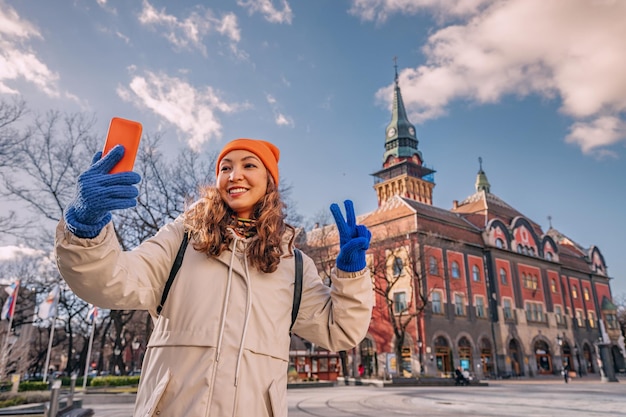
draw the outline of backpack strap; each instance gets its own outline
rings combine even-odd
[[[296,320],[298,314],[302,293],[303,266],[302,255],[299,249],[294,248],[295,264],[295,277],[294,290],[292,310],[292,315],[290,329],[290,333],[293,326]]]
[[[184,236],[177,254],[173,265],[163,291],[160,303],[156,310],[159,316],[166,300],[173,282],[177,273],[180,268],[187,246],[189,238],[189,233],[185,231]]]
[[[290,329],[290,334],[298,314],[302,294],[303,266],[302,255],[299,249],[294,248],[295,264],[295,276],[294,291],[292,309],[292,315]],[[160,315],[174,280],[181,266],[188,243],[189,239],[189,233],[185,232],[184,236],[163,291],[160,303],[156,310],[158,316]]]

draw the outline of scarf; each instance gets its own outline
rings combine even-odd
[[[236,233],[241,237],[248,238],[256,235],[256,220],[252,219],[239,218],[235,216],[233,216],[231,225]]]

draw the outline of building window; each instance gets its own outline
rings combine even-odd
[[[497,248],[502,249],[504,247],[503,240],[501,238],[497,238],[495,242]]]
[[[553,260],[553,256],[551,252],[546,252],[545,255],[545,259],[549,260],[547,261],[551,261]]]
[[[523,284],[524,288],[535,290],[538,288],[538,280],[537,276],[531,276],[533,275],[523,273],[522,276]]]
[[[403,312],[407,309],[407,303],[406,292],[404,291],[400,291],[402,292],[398,292],[394,293],[394,312],[395,314],[399,314]]]
[[[438,267],[438,263],[436,258],[431,256],[429,259],[429,271],[431,275],[439,275]]]
[[[555,306],[555,314],[556,322],[558,325],[562,325],[564,320],[563,317],[562,310],[561,306]]]
[[[574,299],[578,299],[578,291],[577,286],[573,285],[571,289],[572,296]]]
[[[397,277],[401,275],[404,267],[402,259],[398,257],[395,257],[393,263],[393,273],[395,277]]]
[[[453,261],[451,265],[451,274],[452,278],[456,278],[456,279],[460,278],[460,271],[458,262],[454,261]]]
[[[556,293],[557,292],[557,288],[556,281],[555,279],[551,279],[550,288],[552,293]]]
[[[521,254],[523,249],[522,250],[522,245],[517,245],[517,252]]]
[[[578,327],[582,328],[583,326],[584,328],[584,323],[583,314],[582,310],[576,310],[576,320]]]
[[[464,316],[465,314],[464,298],[463,295],[457,294],[455,294],[455,315],[460,316]]]
[[[606,318],[607,326],[608,329],[618,329],[618,323],[617,316],[614,314],[606,314]]]
[[[441,293],[437,291],[434,291],[431,295],[431,300],[432,310],[433,314],[442,314],[442,306]]]
[[[545,320],[543,312],[543,305],[539,303],[528,302],[526,305],[526,317],[528,322],[544,322]]]
[[[477,296],[475,300],[476,304],[476,313],[477,317],[482,318],[486,317],[485,316],[484,298],[481,296]]]
[[[480,281],[480,271],[478,267],[479,266],[473,265],[472,270],[472,277],[473,281],[477,282]]]
[[[509,299],[503,299],[503,312],[505,320],[511,320],[513,317],[512,313],[511,300]]]
[[[596,326],[596,324],[595,313],[591,311],[588,311],[588,314],[587,314],[589,326],[591,328],[595,328]]]
[[[590,296],[589,289],[585,287],[584,289],[583,287],[583,294],[584,300],[588,301],[590,300]]]
[[[502,286],[503,285],[507,285],[508,280],[507,276],[507,272],[504,268],[500,268],[499,273]]]

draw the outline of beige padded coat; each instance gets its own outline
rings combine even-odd
[[[135,407],[134,416],[185,417],[221,417],[236,416],[257,417],[287,417],[286,389],[289,354],[291,314],[295,272],[294,256],[285,254],[275,273],[266,274],[248,266],[244,253],[248,240],[234,239],[235,250],[226,251],[218,258],[209,257],[194,250],[190,241],[182,264],[160,316],[156,317],[156,309],[184,233],[181,219],[165,226],[153,237],[130,252],[121,250],[110,222],[95,239],[80,239],[67,230],[62,220],[57,227],[55,247],[57,263],[62,276],[79,297],[102,308],[148,310],[155,320],[154,330],[148,343]],[[369,326],[373,301],[372,283],[368,269],[353,274],[337,271],[333,274],[331,288],[323,284],[312,260],[304,254],[302,301],[293,331],[300,336],[331,351],[346,350],[355,346],[363,339]],[[282,243],[287,246],[287,235]]]

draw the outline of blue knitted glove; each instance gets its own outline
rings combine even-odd
[[[111,220],[111,210],[128,208],[136,205],[137,189],[134,185],[140,182],[141,176],[134,172],[122,172],[114,174],[108,173],[122,157],[124,153],[123,145],[117,145],[101,160],[102,152],[97,152],[94,156],[90,168],[84,172],[78,177],[76,193],[71,203],[65,208],[64,217],[67,227],[74,235],[83,238],[95,238]]]
[[[347,200],[344,202],[346,213],[346,219],[345,221],[337,204],[333,203],[330,208],[336,222],[340,239],[340,251],[336,260],[336,264],[339,269],[346,272],[356,272],[365,268],[366,264],[365,253],[369,246],[371,234],[365,225],[356,225],[356,219],[352,200]]]

